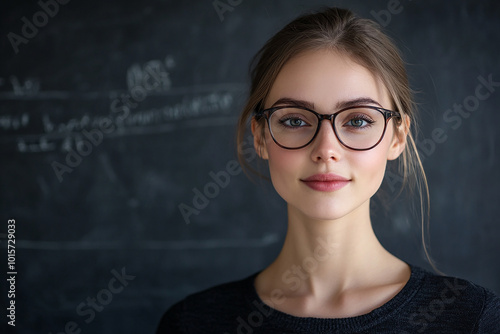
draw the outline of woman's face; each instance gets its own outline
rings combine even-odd
[[[392,119],[388,125],[383,139],[376,147],[366,151],[354,151],[343,146],[335,136],[331,122],[323,121],[316,137],[307,147],[294,150],[283,149],[273,141],[266,123],[264,141],[259,137],[260,131],[256,122],[252,123],[256,149],[264,159],[268,159],[271,179],[276,190],[293,211],[313,219],[326,220],[338,219],[350,215],[356,215],[369,208],[369,200],[379,188],[383,179],[387,161],[398,157],[404,147],[404,140],[394,134]],[[382,83],[365,68],[339,53],[326,50],[305,52],[291,59],[282,69],[273,85],[265,104],[266,108],[284,104],[281,100],[304,101],[311,105],[313,110],[321,114],[332,114],[339,110],[340,106],[348,104],[371,105],[391,109],[391,105],[388,93]],[[324,182],[329,176],[333,181]]]

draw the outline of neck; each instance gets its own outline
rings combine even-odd
[[[394,263],[397,259],[385,250],[376,237],[372,228],[369,213],[369,200],[347,217],[333,221],[325,221],[312,219],[303,215],[293,207],[288,207],[289,221],[287,235],[281,252],[275,261],[266,269],[271,277],[278,278],[281,282],[281,286],[297,295],[322,295],[335,293],[361,285]],[[279,280],[274,284],[280,284]]]

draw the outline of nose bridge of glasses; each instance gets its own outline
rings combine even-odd
[[[339,138],[335,128],[334,121],[335,117],[332,113],[332,115],[318,115],[318,127],[316,132],[314,136],[311,140],[313,147],[314,147],[313,152],[322,156],[325,155],[324,157],[330,157],[334,151],[338,153],[338,149],[342,146],[342,142]],[[324,120],[327,124],[322,124]]]
[[[334,119],[335,115],[336,114],[317,114],[318,117],[320,122],[324,120],[327,120],[332,121]]]
[[[316,132],[319,132],[321,127],[321,123],[326,120],[332,127],[332,131],[336,134],[334,122],[333,122],[335,118],[335,114],[317,114],[318,120],[318,131]]]
[[[321,126],[321,123],[326,120],[332,127],[332,131],[336,134],[334,121],[335,119],[336,114],[317,114],[318,120],[318,133]]]
[[[335,137],[335,140],[339,140],[337,132],[335,128],[334,119],[335,121],[335,114],[318,114],[318,127],[314,139],[319,136],[321,136],[320,132],[322,132],[323,127],[323,131],[327,131],[327,132],[331,131],[333,136]],[[323,121],[327,121],[327,125],[329,124],[330,126],[326,128],[325,129],[325,125],[322,125]]]

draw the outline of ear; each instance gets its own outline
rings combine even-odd
[[[393,136],[391,145],[389,148],[388,156],[387,160],[393,160],[397,159],[404,150],[406,146],[407,138],[408,133],[410,128],[410,118],[404,114],[400,125],[396,127],[396,130]]]
[[[255,118],[252,118],[251,123],[251,129],[254,139],[254,146],[255,150],[261,159],[268,160],[268,154],[267,147],[265,141],[265,134],[264,130],[263,125],[256,121]]]

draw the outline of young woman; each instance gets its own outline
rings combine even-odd
[[[378,190],[383,180],[388,160],[400,159],[405,181],[420,171],[425,186],[425,179],[410,128],[414,123],[414,108],[403,62],[396,48],[373,21],[358,18],[346,10],[332,8],[296,19],[271,38],[257,55],[257,62],[253,71],[250,96],[239,121],[239,139],[241,143],[249,118],[257,154],[268,163],[272,185],[288,205],[288,229],[282,251],[274,262],[263,270],[241,281],[225,284],[188,297],[171,308],[162,319],[157,333],[461,333],[500,333],[500,299],[488,290],[460,279],[435,275],[404,262],[386,251],[374,235],[370,219],[370,199]]]

